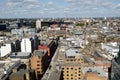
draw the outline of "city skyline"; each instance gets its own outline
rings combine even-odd
[[[0,18],[48,18],[52,17],[54,18],[58,17],[62,18],[65,17],[82,17],[80,18],[89,17],[120,17],[119,11],[120,13],[120,1],[112,0],[0,0],[0,9],[1,13],[0,14]]]

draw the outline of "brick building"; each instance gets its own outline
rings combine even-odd
[[[30,68],[35,70],[36,74],[39,75],[43,75],[45,72],[49,64],[48,61],[48,51],[44,50],[35,50],[33,55],[30,60]]]
[[[38,50],[47,50],[48,51],[48,55],[51,59],[52,57],[53,56],[55,51],[57,47],[57,45],[54,40],[50,40],[46,41],[41,41],[41,45],[38,46]]]

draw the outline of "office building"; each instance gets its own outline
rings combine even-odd
[[[39,47],[38,45],[38,50],[42,50],[40,49],[45,50],[49,51],[48,52],[48,56],[51,58],[54,54],[55,51],[57,47],[57,45],[54,40],[47,40],[45,41],[41,41]]]
[[[12,42],[7,42],[3,44],[0,48],[0,57],[3,57],[10,54],[13,50],[13,46]]]
[[[21,44],[20,40],[16,40],[14,41],[13,42],[13,46],[14,46],[13,50],[15,51],[12,52],[20,52],[21,50]]]
[[[36,29],[41,29],[41,20],[36,20]]]
[[[78,80],[83,79],[82,68],[84,67],[82,65],[84,64],[84,60],[82,56],[79,51],[79,50],[72,49],[74,50],[70,49],[66,51],[66,56],[65,63],[62,64],[63,79],[64,80]]]
[[[34,43],[33,48],[35,50],[39,49],[38,48],[39,42],[38,36],[36,34],[33,38]]]
[[[34,42],[32,38],[23,38],[21,42],[21,52],[28,52],[32,53],[33,51],[33,46]]]
[[[18,27],[22,27],[24,23],[23,20],[24,19],[18,19],[17,21]]]
[[[0,23],[0,31],[5,30],[6,30],[7,24],[3,23]]]
[[[45,72],[48,66],[48,52],[45,50],[35,50],[33,55],[30,60],[30,68],[35,70],[36,74],[39,75],[43,75]]]

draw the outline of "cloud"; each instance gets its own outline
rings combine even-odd
[[[86,16],[84,17],[91,16],[120,16],[119,11],[120,13],[120,1],[116,2],[116,0],[44,0],[46,1],[40,0],[4,0],[4,3],[1,3],[0,1],[0,7],[1,5],[0,11],[1,9],[0,17],[2,16],[6,16],[6,17],[10,16],[13,17],[13,16],[17,17],[21,16],[32,17],[37,16],[42,17],[40,16],[44,17],[49,16],[49,17],[54,16],[66,16],[66,15],[70,17],[71,16],[79,16],[77,17]]]
[[[27,6],[31,5],[30,6],[36,5],[40,2],[37,0],[7,0],[6,5],[6,6],[11,7],[17,7],[21,6],[22,7]]]
[[[55,4],[53,3],[55,2],[49,2],[46,4],[51,5]]]
[[[66,11],[70,11],[72,9],[68,8],[63,9]]]
[[[120,11],[120,3],[113,8],[118,9],[119,9]]]

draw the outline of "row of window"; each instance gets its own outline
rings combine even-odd
[[[83,59],[67,59],[67,61],[79,61],[83,62]]]
[[[72,69],[76,70],[78,70],[73,68],[73,67],[70,68],[61,68],[64,70],[65,69],[70,70],[68,69],[74,70]],[[78,69],[80,70],[82,68],[79,67]]]
[[[66,78],[63,80],[80,80],[81,78],[80,77],[78,78],[70,77],[72,78]]]
[[[66,74],[66,76],[73,76],[78,77],[76,76],[81,76],[81,74],[75,75],[77,74]]]

